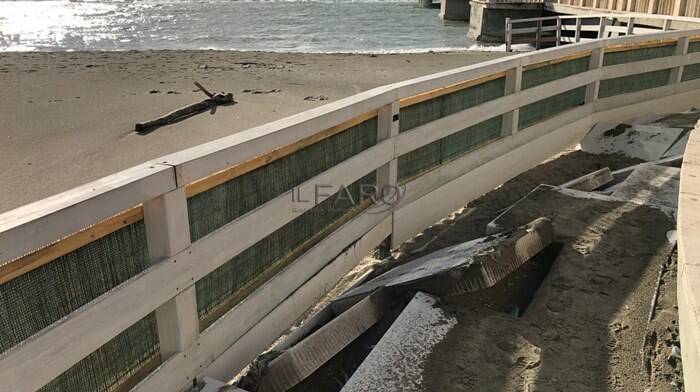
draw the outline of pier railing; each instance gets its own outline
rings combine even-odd
[[[577,142],[595,122],[626,118],[661,108],[670,112],[689,108],[700,100],[700,29],[602,39],[507,57],[376,88],[333,103],[157,159],[72,190],[0,215],[0,380],[15,391],[97,390],[180,391],[202,375],[229,379],[290,326],[363,257],[386,240],[395,246],[482,194]],[[386,200],[376,197],[378,189],[398,190],[399,196]]]
[[[519,44],[532,44],[537,49],[569,43],[574,43],[591,41],[596,39],[645,34],[651,34],[676,29],[680,29],[673,24],[685,26],[690,25],[696,28],[700,28],[700,19],[670,17],[642,14],[607,14],[566,15],[519,19],[505,18],[505,43],[507,52],[512,52],[512,45]],[[657,21],[656,25],[647,24],[650,20]]]
[[[655,15],[684,16],[693,17],[700,17],[700,0],[546,0],[551,3],[592,9],[622,12],[623,11],[630,12],[643,13]]]

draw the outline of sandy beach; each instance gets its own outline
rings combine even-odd
[[[0,181],[0,212],[9,210],[160,156],[209,141],[324,104],[381,85],[496,58],[505,54],[492,52],[468,52],[382,55],[351,54],[291,54],[252,52],[192,51],[0,53],[0,77],[3,87],[0,97]],[[221,108],[213,115],[206,113],[142,136],[132,131],[135,123],[150,120],[206,97],[193,86],[195,79],[213,91],[233,92],[237,104]]]

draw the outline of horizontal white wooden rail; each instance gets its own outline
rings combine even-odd
[[[346,271],[350,259],[356,260],[361,252],[337,260],[346,248],[369,250],[391,233],[401,241],[421,230],[447,209],[476,196],[454,194],[443,209],[424,210],[442,190],[454,188],[454,181],[489,168],[502,167],[506,159],[537,145],[532,143],[560,129],[572,129],[560,134],[556,148],[577,135],[571,124],[583,127],[595,114],[676,95],[694,93],[700,86],[700,79],[602,99],[595,99],[493,142],[406,183],[406,197],[391,210],[376,212],[368,210],[353,218],[276,275],[195,338],[195,342],[172,355],[136,389],[141,390],[177,390],[210,366],[212,374],[219,374],[233,359],[244,362],[265,346],[267,340],[287,326],[299,309],[284,311],[294,304],[309,304],[314,298],[308,294],[333,283],[334,274]],[[161,196],[201,178],[285,146],[374,110],[387,116],[387,105],[398,106],[398,100],[459,83],[503,72],[521,72],[529,66],[617,46],[700,35],[700,30],[686,30],[600,40],[508,57],[377,88],[316,109],[180,152],[20,209],[0,215],[0,253],[8,259],[20,256],[119,212]],[[38,389],[140,319],[153,312],[224,263],[298,216],[289,191],[213,232],[133,278],[55,324],[0,357],[0,380],[20,391]],[[317,184],[330,185],[329,193],[391,163],[401,155],[487,119],[518,110],[523,106],[575,88],[594,85],[603,79],[668,68],[677,68],[700,61],[699,54],[680,55],[619,66],[596,68],[514,93],[390,137],[300,185],[302,195],[311,195]],[[527,167],[513,167],[472,191],[482,193]],[[548,149],[536,149],[527,164],[534,164],[548,157]],[[268,327],[256,338],[254,332],[262,323]],[[294,297],[303,286],[307,292]]]

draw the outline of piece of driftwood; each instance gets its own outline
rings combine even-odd
[[[205,89],[199,82],[193,82],[197,88],[210,98],[174,111],[154,120],[135,124],[135,131],[142,134],[150,132],[159,127],[175,123],[209,110],[215,110],[216,107],[223,105],[230,105],[235,103],[232,93],[224,93],[214,94]]]

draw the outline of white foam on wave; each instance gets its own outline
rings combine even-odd
[[[469,46],[467,50],[471,51],[494,52],[505,52],[505,44],[492,44],[476,43]],[[512,52],[527,52],[535,50],[534,47],[529,44],[516,44],[511,46]]]
[[[390,49],[368,50],[319,50],[303,48],[283,49],[257,50],[227,48],[210,46],[200,47],[199,50],[229,51],[246,52],[258,52],[281,53],[296,53],[319,54],[378,54],[411,54],[434,53],[448,53],[473,51],[473,49],[462,47],[421,48],[404,48]]]

